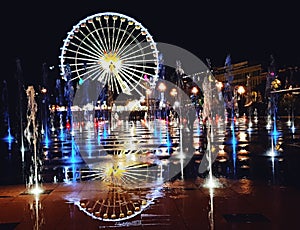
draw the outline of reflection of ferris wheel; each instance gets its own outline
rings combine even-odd
[[[157,195],[155,195],[158,191],[157,189],[129,190],[123,190],[122,188],[115,186],[111,186],[108,191],[100,193],[99,196],[91,199],[85,199],[75,202],[79,209],[94,219],[97,219],[105,221],[120,221],[132,218],[139,214],[153,202]]]
[[[143,95],[141,89],[147,87],[141,82],[145,79],[149,79],[151,83],[155,82],[158,71],[158,53],[156,45],[148,31],[137,21],[125,15],[109,12],[92,15],[80,21],[68,34],[61,49],[60,62],[61,74],[65,76],[65,66],[70,65],[73,80],[77,79],[81,85],[86,79],[96,80],[109,85],[114,92],[121,93],[131,94],[130,92],[134,90]]]

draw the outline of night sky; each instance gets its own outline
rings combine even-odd
[[[2,5],[1,9],[1,79],[12,79],[16,70],[15,59],[20,57],[26,84],[34,84],[41,79],[42,64],[55,65],[58,72],[58,58],[63,41],[73,26],[86,17],[96,13],[109,11],[125,14],[140,22],[147,29],[155,41],[173,44],[181,47],[193,53],[201,59],[210,58],[213,66],[224,66],[226,55],[230,53],[233,63],[248,60],[250,63],[268,65],[270,53],[274,55],[278,66],[299,65],[300,57],[299,19],[297,15],[297,7],[286,2],[263,4],[252,1],[239,1],[235,4],[224,1],[220,3],[213,1],[206,1],[210,3],[200,3],[203,1],[159,1],[105,0],[59,1],[53,0],[51,1],[38,1],[34,3],[27,1],[9,1]]]

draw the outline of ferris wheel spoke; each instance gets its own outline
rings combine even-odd
[[[141,177],[137,177],[142,175],[137,173],[136,174],[130,173],[129,173],[127,170],[124,174],[124,176],[128,179],[129,178],[135,182],[136,183],[137,182],[138,178],[140,181],[141,179],[139,179],[140,178]]]
[[[140,79],[140,76],[132,72],[127,71],[129,70],[123,69],[121,71],[120,69],[120,74],[125,76],[125,80],[128,81],[129,81],[129,82],[133,88],[136,88],[136,86],[133,86],[131,82],[133,82],[137,84],[139,84],[139,81],[137,81],[134,77],[133,79],[132,75],[138,78],[139,79]],[[140,84],[140,88],[141,86],[144,90],[145,89],[147,88],[142,84]],[[143,94],[138,91],[138,92],[141,96]]]
[[[122,92],[127,93],[125,94],[130,94],[130,90],[127,83],[129,83],[131,86],[131,82],[128,82],[126,78],[123,78],[121,77],[119,72],[115,71],[114,74],[114,76],[119,85],[122,90]]]
[[[139,84],[140,81],[136,80],[133,76],[134,76],[138,79],[141,79],[141,76],[136,74],[137,73],[135,73],[131,71],[126,70],[128,69],[122,68],[120,71],[121,74],[125,76],[124,78],[125,80],[130,82],[130,83],[135,89],[135,85],[134,87],[131,82],[133,82],[137,84]],[[142,88],[146,88],[142,85],[141,86]]]
[[[143,45],[145,40],[140,41],[142,42],[137,43],[134,45],[132,45],[130,49],[123,50],[126,51],[119,55],[123,58],[124,58],[131,55],[136,53],[138,52],[142,52],[142,50],[146,49],[152,46],[151,45],[151,44],[146,45],[148,46],[142,46],[142,43]],[[137,46],[141,46],[143,47],[138,47],[139,49],[133,51],[129,53],[127,53],[133,49],[137,48]]]
[[[139,57],[144,57],[148,55],[152,55],[150,54],[154,55],[155,54],[152,50],[151,52],[139,54],[140,55],[136,55],[125,58],[121,58],[122,61],[125,61]]]
[[[102,52],[99,48],[99,47],[95,45],[95,43],[91,41],[90,37],[87,35],[81,30],[80,29],[80,33],[84,36],[84,39],[81,39],[81,42],[85,44],[88,47],[93,50],[93,51],[99,55],[103,54],[102,53]],[[89,41],[90,44],[89,45],[86,41],[85,43],[85,38],[88,42]],[[77,35],[76,38],[80,39]]]
[[[125,44],[127,44],[127,40],[128,42],[129,38],[132,38],[132,35],[135,30],[135,26],[131,31],[129,35],[127,37],[125,41],[123,42],[121,47],[116,51],[118,56],[119,54],[120,56],[120,53],[122,50]],[[130,23],[129,21],[128,23]]]
[[[79,48],[77,49],[82,49],[90,53],[93,53],[94,51],[94,55],[96,52],[96,54],[101,55],[101,51],[99,54],[99,51],[95,49],[90,45],[85,42],[85,41],[80,39],[79,37],[75,36],[73,37],[75,38],[80,42],[79,45],[74,43],[75,46]],[[81,44],[84,44],[85,46],[84,48]]]
[[[156,67],[152,66],[140,65],[131,64],[123,63],[122,67],[123,66],[126,67],[124,66],[129,67],[135,67],[147,69],[154,69],[155,71]]]
[[[91,52],[88,52],[91,54],[80,52],[81,51],[77,51],[70,49],[65,49],[68,51],[77,55],[78,54],[80,54],[87,57],[93,58],[94,61],[95,59],[95,61],[99,59],[99,57],[93,55],[95,54]]]
[[[137,178],[134,177],[126,174],[127,175],[125,175],[122,177],[125,181],[124,185],[125,184],[136,184],[137,182]]]
[[[128,70],[133,71],[146,75],[151,75],[153,74],[137,69],[126,66],[123,66],[123,68]]]
[[[105,85],[107,83],[109,78],[109,74],[105,71],[104,74],[104,76],[103,81]]]
[[[109,16],[104,16],[105,21],[106,19],[106,25],[107,31],[108,37],[107,35],[108,39],[108,45],[109,51],[111,51],[111,47],[110,34],[110,28],[108,22]]]
[[[105,43],[104,45],[103,40],[99,32],[99,29],[96,28],[95,23],[92,23],[93,26],[95,31],[96,31],[96,33],[98,37],[97,41],[99,39],[102,46],[101,46],[103,51],[108,49],[107,48],[106,46],[105,48]]]
[[[138,59],[134,60],[130,60],[123,63],[123,65],[126,63],[143,63],[144,64],[148,62],[148,63],[152,63],[156,61],[156,59]]]
[[[114,77],[113,73],[109,73],[108,85],[110,85],[112,89],[112,92],[116,87],[117,89],[117,84],[115,88],[114,85],[114,80],[113,82]]]
[[[101,73],[99,72],[97,76],[94,78],[92,79],[95,80],[97,78],[98,81],[104,83],[105,83],[105,79],[104,81],[105,77],[105,71],[101,71]]]
[[[100,25],[100,29],[101,29],[104,41],[105,46],[106,48],[106,52],[110,51],[109,50],[109,47],[108,47],[106,38],[104,30],[104,27],[102,26],[101,17],[98,21]]]
[[[87,77],[83,79],[85,80],[90,79],[90,77],[93,81],[94,80],[98,77],[100,73],[104,71],[103,69],[100,69],[100,67],[95,67],[92,69],[89,70],[91,71],[86,72]]]
[[[88,70],[94,68],[100,68],[102,67],[97,64],[99,63],[93,62],[86,62],[84,63],[76,63],[68,64],[72,67],[75,67],[76,71],[79,72],[84,71],[85,73],[87,69]],[[88,65],[88,67],[85,66]],[[72,71],[75,72],[75,70]],[[83,69],[82,67],[83,65]]]
[[[126,176],[124,176],[120,178],[122,183],[125,185],[128,184],[132,184],[133,182],[133,180],[125,177]],[[127,208],[127,204],[124,197],[124,202],[123,202],[126,206]]]
[[[119,37],[123,22],[126,20],[122,18],[120,18],[120,23],[118,29],[117,35],[115,41],[114,48],[113,46],[113,51],[116,51],[118,46],[117,47],[118,43]]]
[[[137,42],[135,41],[138,41],[138,37],[142,34],[140,33],[139,32],[136,36],[132,36],[131,39],[131,41],[127,44],[126,45],[124,48],[120,48],[119,52],[118,50],[118,55],[121,56],[122,56],[127,49],[128,47],[132,46],[134,46],[130,48],[130,50],[135,46],[131,44],[134,42],[135,42],[138,44],[142,44],[142,40],[141,42]],[[133,30],[131,34],[129,35],[131,36],[134,30]]]
[[[115,77],[113,77],[114,83],[117,87],[116,86],[117,94],[119,94],[119,89],[117,81]]]
[[[134,88],[136,87],[131,83],[139,84],[138,83],[140,82],[138,81],[134,78],[132,76],[133,74],[136,78],[140,79],[140,76],[132,72],[130,72],[127,70],[122,68],[120,71],[120,75],[124,77],[122,78],[127,82]]]
[[[135,87],[129,79],[128,80],[128,75],[125,73],[121,71],[120,71],[119,75],[120,73],[120,77],[121,75],[126,83],[127,81],[126,86],[127,84],[128,83],[132,88],[136,88]],[[127,93],[129,92],[125,92],[123,91],[121,92]],[[141,93],[139,92],[138,92],[139,94]]]
[[[101,78],[101,76],[104,72],[104,70],[102,69],[97,72],[95,72],[95,78],[93,75],[92,80],[100,79],[99,78],[100,76]]]
[[[65,59],[75,60],[90,61],[96,61],[93,59],[85,58],[81,57],[77,57],[65,56]]]
[[[127,30],[128,30],[129,26],[129,25],[128,23],[126,27],[123,31],[123,32],[122,36],[119,41],[120,42],[115,44],[117,44],[117,46],[115,50],[116,53],[118,51],[121,44],[123,40]]]
[[[93,38],[93,39],[96,43],[97,44],[100,51],[102,54],[104,51],[104,49],[103,48],[96,37],[95,38],[94,31],[91,31],[89,27],[88,26],[86,27],[89,33]],[[94,22],[89,23],[94,25],[92,26],[95,27],[94,24]]]
[[[78,72],[82,72],[82,73],[77,75],[77,76],[73,78],[73,80],[79,78],[80,78],[85,75],[88,74],[93,71],[92,67],[87,68],[89,69],[87,72],[86,69],[88,69],[84,67],[84,68],[77,69],[77,65],[78,66],[83,64],[73,64],[71,65],[76,66],[76,70],[71,71],[74,73],[75,72],[80,73]],[[97,68],[98,65],[93,65],[94,68]]]
[[[111,48],[114,53],[114,45],[115,31],[115,26],[116,16],[113,16],[113,22],[112,31],[113,29],[112,34],[112,43]]]

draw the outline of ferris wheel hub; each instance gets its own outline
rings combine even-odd
[[[109,51],[111,52],[106,53],[106,51],[100,60],[99,63],[104,70],[108,73],[115,73],[115,71],[119,71],[121,69],[122,65],[122,61],[121,61],[119,56],[118,56],[117,52]]]

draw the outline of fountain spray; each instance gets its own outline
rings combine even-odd
[[[32,188],[31,193],[34,194],[39,194],[43,191],[42,190],[39,186],[38,179],[37,152],[37,143],[38,129],[36,123],[37,104],[35,100],[35,91],[33,86],[29,86],[26,91],[27,96],[28,100],[27,113],[27,125],[24,131],[24,134],[29,144],[33,143],[34,159],[34,182],[35,186]]]

